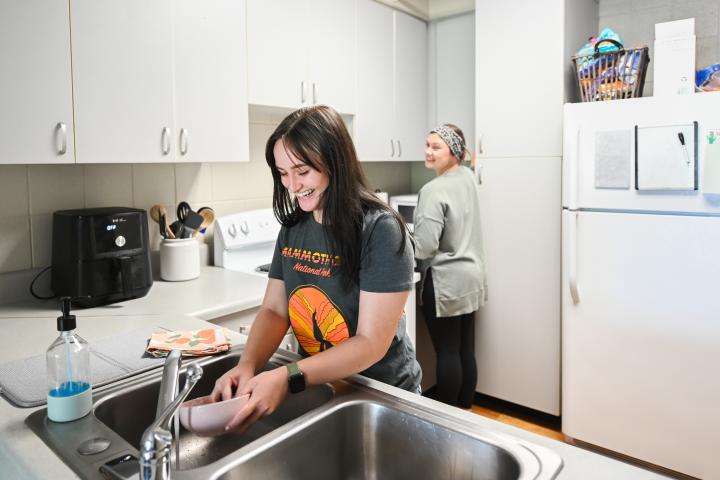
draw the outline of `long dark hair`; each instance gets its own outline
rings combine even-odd
[[[329,184],[321,199],[323,211],[322,221],[332,253],[341,257],[340,266],[344,287],[358,282],[361,259],[363,220],[366,212],[372,209],[383,210],[394,216],[402,233],[402,242],[398,253],[403,253],[406,240],[406,229],[404,220],[373,194],[358,160],[354,145],[345,124],[339,114],[329,106],[318,105],[297,110],[283,120],[267,141],[265,155],[273,177],[273,207],[276,218],[286,227],[292,226],[313,213],[302,211],[282,183],[280,174],[276,167],[274,152],[275,144],[281,139],[287,150],[310,167],[329,176]]]

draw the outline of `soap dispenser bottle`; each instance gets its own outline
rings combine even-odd
[[[62,316],[57,318],[57,329],[60,333],[57,339],[51,344],[46,353],[48,390],[47,401],[47,415],[50,420],[58,422],[68,422],[84,416],[90,412],[92,404],[92,398],[90,380],[89,344],[75,333],[76,323],[76,317],[70,314],[71,297],[62,297]]]

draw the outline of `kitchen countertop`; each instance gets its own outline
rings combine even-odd
[[[207,320],[256,307],[260,304],[265,288],[266,281],[263,277],[211,267],[203,267],[200,278],[186,282],[168,282],[156,281],[146,297],[108,306],[76,310],[78,333],[92,344],[101,338],[126,332],[146,325],[157,325],[172,329],[195,329],[207,326]],[[40,408],[17,408],[0,398],[0,470],[3,478],[34,479],[72,479],[77,477],[24,423],[25,417]],[[554,450],[563,458],[564,466],[559,475],[559,479],[605,480],[610,479],[652,479],[667,478],[640,468],[468,412],[445,407],[470,424],[527,440]],[[0,363],[43,353],[57,335],[55,319],[59,314],[55,301],[39,301],[33,300],[0,305],[0,323],[5,341],[0,352]],[[360,381],[391,394],[416,399],[419,403],[434,402],[426,398],[415,397],[379,382],[361,378]],[[243,335],[232,333],[233,344],[241,344],[246,339]]]

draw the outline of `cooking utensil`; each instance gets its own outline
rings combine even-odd
[[[180,222],[184,223],[187,216],[192,210],[188,202],[182,201],[178,203],[176,211],[177,217]]]
[[[170,231],[174,234],[174,238],[183,238],[182,236],[183,228],[183,224],[181,221],[177,220],[173,222],[169,225],[169,227]]]
[[[161,205],[156,205],[151,206],[150,212],[150,216],[155,222],[159,224],[160,228],[160,233],[163,238],[176,238],[172,231],[168,228],[167,221],[167,211],[165,207]]]
[[[206,228],[214,222],[215,216],[214,211],[208,207],[204,207],[198,210],[198,214],[203,218],[203,220],[199,228],[192,233],[192,237],[196,237],[199,233],[204,233]]]
[[[202,214],[203,211],[208,210],[212,211],[214,217],[214,211],[211,207],[205,206],[201,207],[196,211],[200,214]],[[206,227],[203,227],[200,231],[201,234],[205,234],[206,232]]]
[[[204,221],[204,217],[196,212],[190,210],[187,214],[183,223],[184,227],[184,232],[185,236],[182,238],[187,238],[191,236],[196,231],[200,228]]]

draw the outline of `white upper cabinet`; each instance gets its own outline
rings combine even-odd
[[[531,2],[498,2],[494,0],[476,0],[476,29],[476,131],[485,157],[526,156],[562,156],[562,110],[564,98],[564,67],[570,58],[564,58],[564,20],[563,1]],[[538,39],[536,44],[529,44],[527,39]]]
[[[172,4],[170,0],[128,0],[120,2],[105,0],[73,0],[71,7],[73,68],[77,149],[77,161],[83,163],[100,163],[161,162],[174,160],[173,80],[172,59]]]
[[[355,0],[248,0],[247,14],[248,60],[248,102],[253,104],[289,108],[295,108],[317,104],[327,104],[342,113],[355,114],[355,77],[356,65],[355,42]]]
[[[355,38],[356,26],[356,0],[310,0],[309,5],[309,29],[311,44],[308,49],[309,55],[309,71],[308,82],[310,82],[308,99],[314,104],[325,104],[331,106],[341,113],[351,114],[356,112],[356,87],[355,83],[357,63]]]
[[[74,152],[69,20],[68,1],[24,0],[15,2],[4,2],[0,16],[0,113],[0,163],[74,163]]]
[[[358,0],[358,109],[355,121],[355,144],[360,160],[386,160],[395,158],[394,119],[394,89],[393,85],[394,57],[393,45],[394,33],[394,15],[391,9],[370,0]]]
[[[306,26],[304,2],[296,0],[247,0],[248,76],[248,103],[253,104],[297,108],[307,102],[306,67],[308,54],[305,45]]]
[[[197,4],[187,0],[128,0],[121,2],[105,0],[73,0],[71,7],[73,68],[77,149],[77,162],[88,163],[193,161],[198,162],[247,160],[247,108],[244,75],[244,3],[227,0],[210,0]]]
[[[473,12],[440,20],[431,25],[431,61],[434,65],[435,81],[433,92],[435,111],[433,115],[433,126],[446,123],[453,123],[461,128],[466,138],[468,149],[472,151],[474,147],[475,124],[475,39],[474,35],[475,23]]]
[[[245,13],[245,2],[236,0],[175,0],[175,73],[174,77],[175,97],[175,161],[202,162],[249,161],[246,58]]]
[[[355,121],[355,141],[360,161],[383,161],[422,160],[424,143],[427,130],[427,26],[424,22],[370,0],[358,0],[358,109]]]
[[[428,76],[427,53],[427,24],[409,15],[399,12],[395,12],[395,66],[394,79],[395,103],[395,126],[397,145],[396,156],[402,160],[424,160],[425,139],[428,132],[427,97],[427,80]]]

